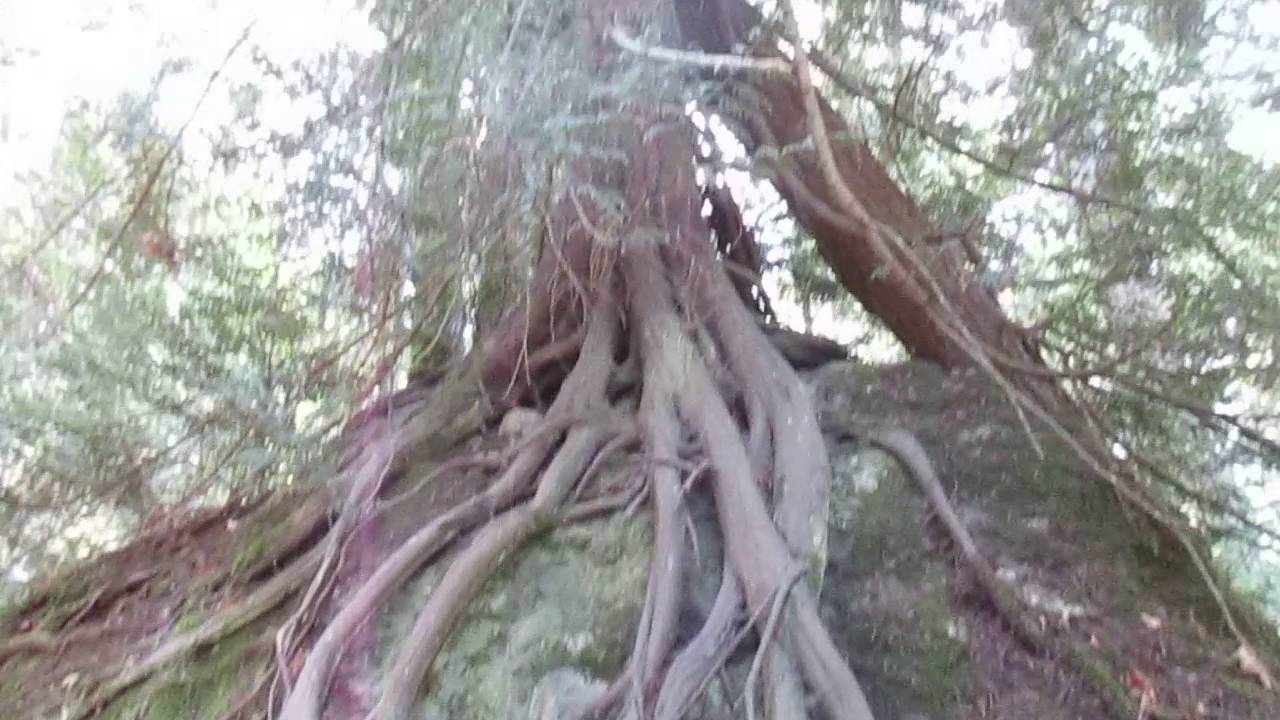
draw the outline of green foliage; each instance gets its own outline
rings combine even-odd
[[[548,210],[570,197],[601,210],[612,233],[646,235],[621,215],[622,201],[604,188],[573,185],[575,167],[628,171],[614,144],[637,107],[703,117],[703,177],[732,188],[766,253],[768,275],[800,321],[827,332],[831,316],[858,327],[858,351],[879,337],[763,182],[767,157],[736,158],[730,129],[708,127],[724,83],[691,67],[622,56],[606,85],[584,61],[585,15],[580,4],[540,0],[464,3],[382,0],[368,10],[380,41],[364,51],[335,46],[302,61],[277,59],[251,36],[179,127],[164,104],[177,80],[202,82],[216,69],[176,50],[143,87],[113,102],[71,106],[48,163],[21,176],[22,192],[0,204],[0,514],[0,563],[26,568],[114,543],[165,508],[326,479],[323,443],[375,391],[459,357],[521,297],[551,226]],[[1092,403],[1119,446],[1136,448],[1181,479],[1166,491],[1242,558],[1262,540],[1237,517],[1274,500],[1280,337],[1280,164],[1249,153],[1239,137],[1244,113],[1270,106],[1278,41],[1253,2],[984,3],[843,1],[822,5],[819,49],[838,67],[842,78],[820,78],[823,90],[950,242],[962,237],[977,250],[975,273],[1027,325],[1043,328],[1044,352],[1057,363],[1106,371],[1072,387]]]
[[[1048,357],[1076,369],[1100,368],[1100,376],[1075,386],[1119,444],[1181,477],[1182,487],[1165,487],[1173,499],[1224,536],[1275,546],[1221,511],[1262,512],[1269,527],[1280,458],[1276,359],[1280,344],[1280,246],[1278,238],[1280,162],[1243,151],[1249,146],[1244,114],[1270,91],[1280,38],[1257,23],[1264,10],[1258,3],[1230,2],[1208,7],[1189,2],[1090,4],[1023,2],[962,7],[951,3],[837,3],[820,45],[862,91],[853,96],[845,86],[830,91],[942,231],[965,234],[981,252],[979,275],[1027,325],[1043,329]],[[1251,438],[1235,422],[1260,433]]]

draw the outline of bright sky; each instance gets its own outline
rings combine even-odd
[[[253,24],[248,46],[256,45],[281,66],[312,57],[339,44],[370,51],[382,45],[382,38],[367,22],[367,11],[357,9],[353,0],[219,0],[215,3],[190,0],[0,0],[0,203],[20,186],[14,176],[28,170],[46,170],[64,112],[81,98],[93,103],[108,103],[125,91],[144,92],[165,60],[182,55],[192,60],[188,71],[170,76],[161,89],[157,112],[165,127],[176,130],[191,114],[208,79],[246,28]],[[270,129],[296,130],[308,114],[322,111],[282,98],[268,98],[263,120]],[[192,130],[217,127],[232,108],[216,92],[192,123]],[[262,77],[251,67],[246,46],[228,63],[221,82],[230,83]]]

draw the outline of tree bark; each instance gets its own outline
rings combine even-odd
[[[1006,316],[993,294],[974,275],[959,244],[940,242],[940,235],[922,211],[897,184],[864,141],[856,140],[845,121],[820,94],[818,99],[839,176],[869,213],[871,226],[853,217],[843,208],[835,189],[827,182],[816,154],[810,149],[778,155],[773,184],[841,282],[869,312],[881,319],[913,356],[950,368],[972,364],[971,355],[941,325],[951,313],[943,312],[943,301],[981,344],[1003,356],[1036,365],[1041,364],[1019,330]],[[729,81],[750,87],[750,93],[727,93],[738,98],[750,98],[722,108],[743,129],[741,139],[751,155],[768,148],[802,148],[812,143],[803,88],[791,74],[747,71]],[[698,3],[677,3],[685,39],[695,50],[724,55],[754,44],[757,56],[782,59],[768,31],[763,42],[749,40],[752,29],[763,29],[758,12],[743,0],[708,0]],[[892,244],[877,243],[873,236],[877,229],[898,235],[922,262],[918,265]],[[932,290],[934,283],[944,294],[940,300]]]

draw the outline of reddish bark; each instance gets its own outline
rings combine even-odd
[[[928,292],[930,284],[910,260],[891,247],[888,259],[872,240],[869,228],[849,217],[823,174],[814,152],[790,153],[773,182],[799,222],[814,237],[819,250],[843,285],[900,339],[912,355],[950,368],[970,364],[970,355],[940,328],[940,302]],[[840,176],[871,217],[903,239],[923,261],[950,304],[979,341],[1009,357],[1032,362],[1023,342],[991,293],[974,277],[962,247],[935,241],[939,234],[914,202],[900,188],[864,142],[854,140],[847,124],[820,95],[819,101]],[[752,72],[736,80],[750,86],[752,92],[736,94],[754,99],[755,106],[728,109],[745,131],[742,139],[751,153],[765,147],[801,147],[810,135],[802,88],[790,74]],[[678,3],[686,40],[708,53],[732,53],[735,47],[752,46],[747,33],[759,23],[758,13],[743,0],[706,0],[700,3]],[[781,57],[775,50],[756,42],[768,54]]]
[[[704,196],[710,204],[708,223],[714,235],[717,250],[725,261],[725,266],[730,274],[730,279],[739,297],[746,306],[764,318],[775,319],[771,304],[759,282],[764,269],[764,257],[751,229],[746,226],[736,203],[728,189],[722,187],[710,186],[704,189]]]

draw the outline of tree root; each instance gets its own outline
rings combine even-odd
[[[888,428],[872,432],[865,438],[868,443],[889,453],[901,466],[925,497],[931,509],[940,520],[981,589],[1002,620],[1020,642],[1031,652],[1065,658],[1074,669],[1086,678],[1116,720],[1128,720],[1138,716],[1138,708],[1115,679],[1111,668],[1093,649],[1082,643],[1069,638],[1055,639],[1041,629],[1028,615],[1023,602],[1013,588],[998,576],[977,547],[973,537],[960,519],[936,474],[926,451],[914,435],[900,428]]]
[[[573,282],[584,301],[586,328],[582,348],[543,422],[591,416],[619,393],[641,388],[637,424],[655,522],[654,551],[644,609],[626,670],[596,708],[605,710],[625,696],[639,717],[675,718],[687,710],[732,651],[742,607],[757,609],[743,631],[755,630],[762,639],[749,676],[753,711],[758,678],[763,677],[768,716],[774,720],[806,716],[802,679],[836,720],[870,720],[872,716],[862,691],[818,616],[814,585],[822,573],[831,475],[827,452],[806,390],[793,369],[742,303],[704,236],[690,231],[659,245],[636,242],[614,257],[592,258],[593,277]],[[394,661],[385,689],[368,717],[400,720],[409,713],[423,681],[466,605],[506,557],[541,530],[585,512],[618,507],[626,495],[570,505],[604,457],[633,440],[589,421],[574,425],[557,451],[560,430],[532,438],[490,488],[437,518],[393,552],[335,616],[316,641],[281,714],[289,720],[317,720],[341,649],[354,632],[412,572],[473,524],[485,523],[448,566]],[[690,554],[685,488],[677,473],[692,467],[689,484],[707,470],[724,552],[720,589],[701,630],[675,657],[678,622],[689,590],[684,587]],[[625,284],[625,318],[632,334],[627,364],[635,373],[624,381],[614,378],[614,352],[621,319],[607,293]],[[675,197],[664,212],[682,212]],[[687,220],[702,223],[692,204]],[[701,442],[688,444],[686,432]]]
[[[37,629],[7,638],[0,646],[0,667],[11,657],[27,654],[35,654],[51,652],[59,646],[59,637],[53,633]]]
[[[684,536],[687,513],[682,500],[683,490],[674,467],[667,463],[651,463],[649,485],[654,513],[654,546],[645,605],[642,612],[632,661],[629,663],[632,697],[630,704],[636,708],[639,717],[645,717],[644,708],[651,686],[674,643],[680,604],[683,600],[683,576],[687,553]],[[645,362],[640,420],[648,456],[652,458],[676,457],[678,424],[673,399],[675,378],[658,363]],[[652,325],[642,322],[636,324],[633,344],[644,359],[663,353],[664,346],[672,340],[654,332]],[[632,278],[632,303],[645,302],[652,290]],[[623,262],[630,266],[657,258],[631,252]],[[639,277],[652,278],[652,274],[644,273]]]
[[[464,531],[508,508],[524,493],[568,421],[594,409],[594,398],[602,397],[610,367],[598,368],[582,365],[586,369],[572,373],[543,422],[553,432],[532,431],[505,472],[485,491],[443,514],[418,531],[384,561],[328,624],[309,653],[295,686],[287,695],[280,717],[289,720],[315,720],[320,717],[323,700],[342,650],[359,627],[419,567]],[[593,346],[608,366],[611,350]],[[420,675],[414,677],[414,690]],[[612,342],[611,335],[603,340]]]
[[[761,639],[748,673],[744,693],[748,720],[756,720],[755,701],[756,688],[760,671],[777,630],[778,623],[788,595],[794,585],[803,574],[804,565],[797,563],[785,582],[775,590],[774,597],[770,604],[770,612],[761,633]],[[771,670],[782,676],[773,682],[774,686],[794,684],[789,680],[794,674],[794,669],[781,670],[774,664]],[[775,711],[773,717],[801,717],[795,713],[794,702],[786,702],[791,714],[783,715]],[[804,714],[804,706],[802,701],[799,708],[800,713]],[[781,695],[791,695],[794,693],[777,693]]]
[[[519,454],[505,473],[486,490],[441,515],[416,532],[380,564],[375,571],[329,622],[309,653],[295,686],[286,700],[280,715],[282,719],[297,720],[320,717],[322,702],[342,650],[359,627],[420,567],[463,533],[509,507],[519,498],[545,457],[546,447],[554,438],[545,438]]]
[[[789,546],[769,513],[738,428],[693,343],[681,331],[668,291],[664,292],[662,265],[651,248],[629,247],[625,269],[633,306],[641,309],[637,320],[640,332],[661,342],[662,351],[656,356],[643,356],[645,366],[662,377],[677,378],[680,384],[675,395],[679,413],[701,439],[715,473],[712,485],[725,542],[727,560],[742,581],[748,604],[761,608],[783,584],[793,563]],[[793,590],[793,610],[783,624],[785,641],[780,646],[794,645],[807,680],[836,719],[870,720],[872,715],[859,685],[822,624],[810,591],[802,584]],[[744,386],[755,389],[776,379],[773,373],[764,376],[750,375]],[[813,476],[795,480],[799,483],[814,483]],[[709,322],[723,318],[727,313],[710,317]],[[753,324],[748,332],[760,333]],[[780,427],[786,419],[776,419]]]
[[[598,428],[588,427],[573,430],[545,473],[539,491],[531,501],[508,511],[485,526],[473,542],[451,564],[409,633],[388,675],[383,696],[367,717],[400,720],[407,717],[423,677],[444,645],[449,631],[475,593],[512,552],[534,535],[550,526],[559,516],[557,510],[598,449],[608,440],[608,432]]]
[[[733,570],[727,564],[723,567],[720,587],[707,619],[696,635],[679,653],[672,662],[656,700],[654,715],[655,720],[677,720],[684,716],[689,707],[704,690],[716,671],[724,664],[736,644],[734,629],[743,601],[741,587]]]
[[[192,631],[170,638],[139,662],[124,669],[108,679],[97,692],[68,717],[81,720],[95,714],[121,693],[147,678],[159,670],[195,651],[212,644],[248,625],[276,607],[305,583],[321,560],[322,550],[318,549],[304,555],[242,600],[213,616]]]
[[[934,471],[926,451],[913,434],[898,428],[889,428],[874,432],[866,438],[867,442],[888,452],[903,468],[925,498],[934,514],[939,518],[982,590],[988,597],[1016,637],[1030,650],[1043,649],[1044,641],[1041,633],[1020,608],[1016,593],[998,576],[977,547],[973,537],[960,519]]]
[[[418,617],[389,674],[386,689],[367,717],[401,720],[408,715],[422,679],[447,640],[448,633],[467,602],[512,551],[559,518],[560,509],[597,454],[612,438],[607,429],[590,425],[573,429],[542,475],[536,493],[530,501],[505,513],[487,525],[472,543],[454,560]],[[566,406],[561,412],[590,411],[603,402],[611,371],[619,319],[608,301],[598,304],[590,320],[583,351],[556,402]]]
[[[694,244],[687,252],[687,263],[696,270],[688,292],[690,304],[700,309],[721,348],[740,387],[747,388],[760,400],[762,417],[750,418],[754,422],[764,421],[773,452],[768,461],[752,458],[762,474],[772,474],[774,518],[793,554],[813,565],[815,581],[821,578],[826,539],[831,473],[827,450],[808,391],[779,350],[762,333],[745,307],[734,301],[733,289],[706,246]]]
[[[420,400],[416,403],[397,408],[389,406],[385,409],[385,417],[378,417],[371,428],[365,428],[363,434],[372,436],[372,440],[360,446],[340,477],[346,480],[347,489],[337,518],[324,538],[322,559],[297,609],[278,629],[275,639],[276,656],[278,667],[277,680],[289,694],[292,688],[292,674],[288,665],[332,589],[347,542],[373,509],[377,498],[398,460],[396,455],[405,442],[411,444],[415,441],[408,420],[426,400]]]

